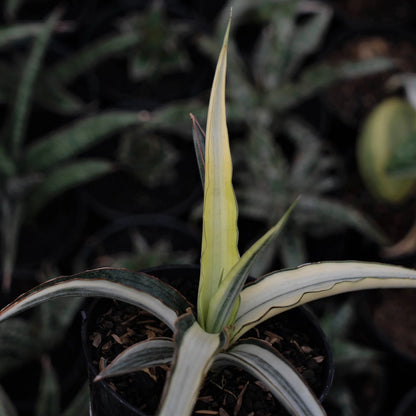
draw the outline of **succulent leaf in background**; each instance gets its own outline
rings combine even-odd
[[[14,84],[16,99],[10,102],[9,115],[3,127],[0,148],[0,194],[1,198],[0,211],[3,280],[2,289],[7,292],[11,283],[11,276],[15,259],[20,228],[24,220],[35,216],[48,202],[68,189],[72,188],[101,176],[112,170],[112,163],[107,160],[90,158],[80,159],[75,158],[80,153],[116,134],[127,126],[140,123],[140,118],[137,112],[121,111],[110,111],[77,120],[68,126],[52,132],[27,144],[31,132],[27,131],[32,102],[35,95],[35,88],[40,75],[49,40],[60,18],[60,11],[54,11],[42,26],[42,29],[35,38],[19,82]]]
[[[306,235],[321,236],[337,232],[346,227],[355,229],[373,240],[383,243],[385,239],[381,231],[357,210],[330,196],[330,192],[339,188],[340,184],[338,160],[331,154],[322,141],[315,133],[312,128],[300,120],[292,117],[283,124],[283,130],[294,149],[294,156],[290,161],[270,135],[265,130],[259,136],[251,135],[247,148],[239,145],[240,156],[249,169],[239,175],[240,185],[237,192],[241,200],[240,213],[246,217],[264,221],[270,226],[275,218],[270,212],[282,215],[296,195],[302,195],[295,211],[291,217],[281,239],[270,246],[252,272],[262,274],[270,264],[275,254],[279,253],[280,259],[287,268],[307,262],[306,244],[305,239]]]

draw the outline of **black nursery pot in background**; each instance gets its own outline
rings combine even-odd
[[[111,416],[115,415],[126,416],[138,415],[143,416],[149,416],[153,411],[146,413],[140,409],[140,405],[131,403],[122,392],[117,390],[117,377],[106,381],[93,381],[98,372],[97,359],[91,339],[97,328],[97,322],[104,314],[108,314],[111,309],[124,304],[105,299],[101,299],[93,302],[87,312],[83,312],[82,339],[83,347],[88,369],[92,416]],[[323,357],[323,361],[319,365],[319,379],[312,388],[322,402],[325,398],[332,384],[333,370],[332,353],[327,339],[314,315],[306,308],[298,307],[270,320],[274,325],[274,321],[282,328],[284,333],[292,332],[304,335],[309,345]],[[182,293],[194,304],[197,296],[197,279],[199,275],[199,266],[189,265],[176,265],[172,266],[159,267],[146,270],[146,272],[170,283]],[[160,391],[151,393],[147,382],[143,383],[141,376],[132,376],[128,382],[135,383],[134,390],[137,394],[142,396],[141,402],[145,402],[145,398],[161,394],[161,386],[158,387]],[[269,321],[262,324],[267,325]]]

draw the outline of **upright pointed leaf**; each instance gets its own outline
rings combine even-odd
[[[45,23],[43,29],[39,35],[35,40],[30,54],[27,61],[20,81],[18,85],[16,97],[13,103],[10,121],[10,128],[9,130],[12,155],[17,156],[20,150],[25,132],[25,128],[29,110],[29,106],[32,98],[34,85],[39,72],[42,60],[51,34],[61,15],[61,10],[57,8],[50,16]]]
[[[52,279],[34,288],[23,294],[0,311],[0,322],[18,313],[45,302],[61,297],[75,296],[88,297],[104,297],[119,300],[139,307],[153,314],[167,324],[170,329],[174,329],[177,317],[185,313],[192,306],[175,289],[152,276],[142,273],[137,273],[122,269],[102,268],[84,272],[70,276],[63,276]]]
[[[226,276],[210,302],[207,320],[207,330],[213,332],[219,332],[225,327],[231,316],[239,295],[248,275],[250,268],[263,248],[265,248],[277,235],[282,229],[295,205],[295,202],[277,224],[248,249]]]
[[[232,164],[226,122],[225,95],[226,61],[227,43],[231,20],[225,33],[224,43],[219,58],[212,88],[208,112],[206,135],[206,152],[203,223],[203,236],[201,256],[201,273],[198,298],[198,318],[203,328],[207,314],[209,301],[219,286],[222,279],[228,273],[239,258],[237,243],[238,238],[237,219],[237,206],[232,185]]]
[[[326,414],[318,400],[303,379],[292,365],[279,355],[277,351],[264,342],[254,339],[250,339],[242,342],[225,352],[218,355],[214,365],[235,365],[244,369],[262,382],[279,401],[291,414],[299,416],[308,416],[312,415],[317,416]]]
[[[405,267],[376,263],[352,262],[329,262],[306,264],[295,269],[283,270],[271,273],[249,285],[241,293],[241,301],[239,310],[232,329],[232,339],[236,340],[249,329],[277,314],[314,300],[342,293],[367,289],[387,288],[416,287],[416,271]]]

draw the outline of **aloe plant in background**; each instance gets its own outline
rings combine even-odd
[[[19,231],[24,220],[32,218],[51,200],[68,189],[94,179],[111,171],[114,165],[108,160],[88,158],[80,159],[74,158],[80,153],[129,126],[141,122],[138,113],[126,111],[109,111],[76,120],[64,127],[50,132],[44,136],[27,142],[30,132],[27,132],[32,100],[41,73],[43,58],[47,50],[47,45],[53,30],[59,22],[61,12],[55,11],[42,26],[42,30],[36,35],[19,82],[15,86],[15,99],[10,102],[8,118],[3,126],[0,147],[0,189],[1,201],[0,208],[2,260],[3,281],[2,279],[2,290],[9,291],[13,266],[15,261]]]
[[[325,415],[324,410],[297,372],[269,345],[256,340],[242,341],[241,337],[252,327],[280,313],[310,301],[343,292],[380,287],[416,286],[416,271],[397,266],[360,262],[327,262],[304,265],[294,269],[273,272],[244,287],[247,274],[257,255],[282,229],[295,205],[271,229],[240,257],[238,250],[237,205],[232,184],[232,166],[226,122],[225,88],[227,42],[229,30],[228,26],[215,74],[208,112],[205,151],[198,153],[204,185],[203,242],[201,253],[201,268],[196,317],[192,314],[189,303],[172,287],[146,274],[108,268],[88,271],[76,275],[55,278],[22,295],[0,312],[0,321],[26,309],[61,296],[101,296],[122,300],[147,310],[165,322],[175,333],[173,340],[154,338],[138,344],[125,351],[99,375],[99,379],[153,365],[171,363],[170,373],[158,413],[160,415],[187,415],[191,413],[205,376],[210,368],[230,364],[240,366],[260,379],[293,415]],[[200,137],[198,129],[194,135]]]

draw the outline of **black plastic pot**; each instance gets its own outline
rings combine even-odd
[[[113,260],[125,253],[132,253],[132,259],[129,264],[124,264],[115,266],[136,270],[152,267],[162,262],[173,262],[166,259],[160,260],[154,255],[146,259],[135,259],[134,254],[137,250],[134,246],[134,237],[138,235],[144,238],[145,242],[151,246],[165,242],[169,242],[169,252],[177,259],[179,253],[186,253],[187,263],[197,262],[200,245],[200,236],[189,224],[171,216],[159,214],[140,214],[130,216],[120,217],[111,222],[87,239],[75,259],[75,271],[98,267],[114,267]],[[144,253],[135,253],[139,255]]]
[[[89,343],[89,336],[94,330],[96,318],[99,314],[108,309],[109,300],[96,300],[90,307],[88,311],[83,313],[82,339],[83,347],[87,363],[89,379],[92,416],[111,416],[115,415],[124,416],[131,416],[136,415],[149,416],[133,406],[111,388],[110,384],[104,381],[92,382],[99,371],[92,361],[92,353]],[[292,323],[295,331],[307,330],[310,340],[324,352],[325,359],[322,372],[321,389],[317,394],[321,402],[325,399],[332,383],[334,369],[331,350],[327,339],[314,315],[306,308],[300,307],[284,313],[285,317]],[[181,290],[181,286],[186,286],[190,279],[195,279],[199,273],[199,267],[191,265],[178,265],[178,266],[154,268],[145,271],[167,282],[175,278],[175,287]],[[195,302],[197,291],[196,285],[192,285],[186,296],[191,302]],[[181,280],[177,281],[178,275]],[[137,390],[140,392],[140,385]]]

